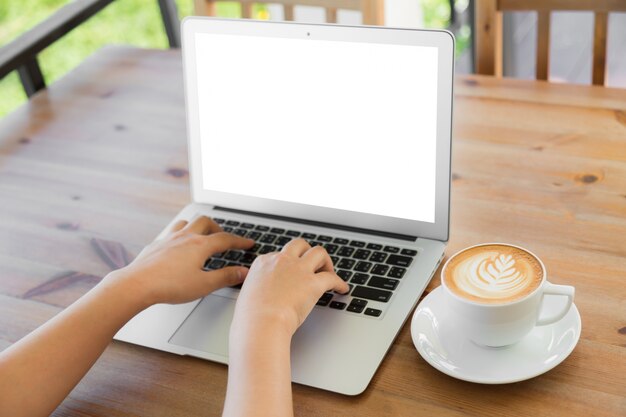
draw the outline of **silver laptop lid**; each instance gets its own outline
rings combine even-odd
[[[448,239],[454,37],[449,32],[383,28],[217,19],[192,17],[183,21],[183,47],[192,194],[194,201],[237,209],[336,224],[377,231],[444,240]]]

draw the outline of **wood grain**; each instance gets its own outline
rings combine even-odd
[[[544,260],[551,282],[575,285],[583,324],[581,340],[571,356],[551,372],[528,381],[500,386],[486,386],[458,381],[435,370],[422,359],[413,346],[408,325],[403,328],[368,389],[358,397],[347,397],[295,384],[293,405],[298,416],[503,416],[617,416],[626,414],[626,179],[626,90],[471,76],[457,79],[454,124],[451,237],[446,254],[483,241],[506,241],[530,248]],[[184,112],[180,55],[178,51],[158,51],[116,47],[102,50],[0,123],[0,350],[8,347],[86,292],[113,268],[124,265],[189,201]],[[114,341],[100,360],[53,415],[58,416],[220,416],[228,373],[223,365],[165,353]],[[426,289],[430,292],[440,284],[437,276]]]

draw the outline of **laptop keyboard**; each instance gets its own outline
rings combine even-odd
[[[348,294],[339,294],[327,291],[317,302],[317,306],[375,317],[380,317],[413,260],[418,254],[417,250],[327,235],[321,235],[305,232],[218,218],[212,218],[227,232],[253,239],[257,243],[248,251],[232,250],[214,255],[205,262],[205,270],[212,270],[230,266],[250,266],[257,256],[272,252],[280,251],[284,245],[294,238],[304,238],[312,246],[322,245],[331,257],[337,275],[349,284],[350,290]],[[232,288],[241,288],[240,285]]]

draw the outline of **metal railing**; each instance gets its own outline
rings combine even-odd
[[[25,92],[30,97],[40,90],[46,87],[45,81],[38,62],[37,57],[40,52],[116,0],[76,0],[64,6],[45,20],[0,49],[0,80],[12,71],[17,70]],[[168,39],[170,48],[180,48],[180,25],[175,0],[157,0]]]

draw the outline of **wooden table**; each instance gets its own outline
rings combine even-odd
[[[297,416],[310,416],[521,415],[626,416],[626,91],[596,87],[556,85],[540,82],[473,77],[461,77],[456,84],[451,233],[448,254],[469,245],[486,241],[510,242],[528,247],[545,260],[552,282],[575,285],[583,325],[582,338],[571,356],[555,369],[533,380],[496,387],[458,381],[435,370],[418,355],[411,341],[408,325],[404,327],[366,392],[358,397],[347,397],[295,384],[294,403]],[[0,123],[0,349],[4,349],[77,299],[113,268],[125,265],[189,199],[181,59],[178,51],[144,50],[117,47],[104,49]],[[114,341],[91,371],[54,414],[58,416],[183,416],[220,414],[226,386],[226,366],[168,354]],[[438,276],[427,289],[439,286]]]

